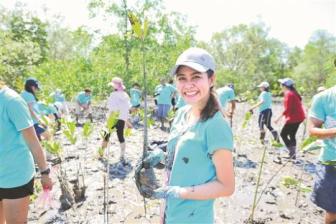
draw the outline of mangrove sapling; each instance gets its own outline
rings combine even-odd
[[[266,142],[263,146],[263,151],[260,163],[260,166],[257,178],[256,188],[255,190],[253,202],[252,207],[251,214],[249,218],[248,217],[248,222],[254,223],[254,213],[256,208],[257,202],[257,198],[259,186],[261,178],[262,170],[263,166],[265,162],[265,157],[268,143],[267,145]]]
[[[144,90],[144,130],[143,134],[144,138],[143,145],[143,151],[141,159],[143,160],[145,157],[147,152],[148,144],[148,112],[147,91],[147,84],[146,63],[146,58],[145,43],[145,39],[147,35],[149,26],[149,22],[144,16],[144,20],[142,25],[140,20],[134,13],[129,10],[128,13],[128,18],[131,24],[133,32],[137,38],[141,41],[142,63],[143,74]],[[145,217],[147,213],[145,197],[143,197],[144,203],[144,205]]]

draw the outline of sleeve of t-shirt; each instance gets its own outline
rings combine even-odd
[[[323,103],[320,97],[315,96],[312,101],[312,103],[311,107],[309,111],[309,117],[312,117],[322,121],[325,121],[326,117],[325,111],[323,109]]]
[[[29,112],[28,107],[24,100],[18,97],[12,100],[8,103],[7,110],[9,118],[13,123],[17,131],[20,131],[30,127],[33,126],[33,121]]]
[[[213,154],[215,151],[219,149],[223,149],[231,151],[233,150],[233,136],[232,131],[227,122],[221,114],[217,114],[210,120],[208,120],[209,124],[206,128],[206,139],[207,143],[208,151],[209,154]]]

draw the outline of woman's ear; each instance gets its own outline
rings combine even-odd
[[[216,79],[216,75],[214,73],[209,79],[209,83],[210,87],[214,87]]]

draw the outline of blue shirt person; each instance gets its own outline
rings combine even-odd
[[[16,92],[7,87],[0,80],[0,208],[7,207],[2,212],[2,221],[9,223],[27,223],[27,217],[29,206],[29,197],[34,191],[34,179],[35,171],[34,158],[41,172],[41,183],[44,189],[52,190],[52,182],[48,174],[47,164],[40,144],[35,133],[30,113],[26,103]]]
[[[132,107],[138,108],[138,106],[139,108],[141,103],[142,93],[140,89],[139,90],[139,85],[140,84],[136,83],[132,86],[134,87],[130,89],[130,98]]]
[[[325,218],[326,223],[334,223],[336,220],[336,197],[335,193],[336,185],[336,116],[336,86],[335,86],[314,96],[311,107],[309,111],[308,128],[310,135],[322,139],[324,144],[319,157],[320,162],[316,172],[315,182],[313,192],[311,198],[314,203],[326,211]]]
[[[166,208],[164,213],[165,223],[214,223],[214,218],[213,207],[214,199],[231,195],[234,190],[234,182],[233,161],[231,152],[233,148],[233,137],[231,129],[224,117],[218,104],[216,94],[213,88],[215,79],[215,63],[213,57],[203,49],[197,48],[189,48],[180,55],[177,60],[172,72],[175,78],[176,86],[179,93],[183,98],[187,105],[179,109],[173,122],[168,142],[168,156],[166,165],[168,178],[168,185],[159,189],[154,192],[153,197],[158,198],[164,198],[166,201]]]
[[[52,97],[53,102],[61,102],[61,103],[65,102],[65,97],[61,90],[60,89],[56,89],[53,93],[50,94],[51,99]]]
[[[218,98],[222,108],[223,108],[224,111],[226,116],[230,118],[232,117],[235,109],[235,96],[234,89],[228,86],[224,86],[224,87],[217,89]],[[228,105],[228,104],[230,104],[229,108]]]
[[[259,107],[259,113],[258,124],[260,132],[260,140],[263,145],[265,143],[265,139],[266,133],[264,127],[265,125],[267,128],[271,133],[272,134],[275,141],[279,142],[279,136],[277,132],[272,126],[271,122],[272,114],[272,108],[271,110],[272,102],[272,95],[269,90],[270,86],[268,82],[264,81],[257,86],[260,90],[260,94],[258,98],[258,102],[250,108],[250,112],[252,113],[254,108]]]
[[[76,105],[75,109],[76,121],[77,125],[79,122],[79,116],[82,112],[86,112],[88,113],[88,117],[92,123],[93,121],[92,110],[90,106],[91,104],[91,89],[87,88],[83,91],[79,92],[77,96],[76,97]]]
[[[170,110],[171,106],[172,99],[176,91],[176,89],[173,85],[166,83],[165,82],[164,78],[162,81],[161,79],[161,84],[158,86],[157,86],[155,91],[158,95],[156,99],[157,99],[157,104],[158,106],[156,115],[159,120],[160,120],[161,124],[160,128],[163,130],[165,130],[164,123],[168,114],[169,110]]]
[[[34,123],[34,128],[39,139],[40,140],[44,139],[48,141],[51,137],[50,133],[48,132],[47,127],[40,119],[40,112],[37,103],[38,101],[36,95],[40,88],[40,86],[38,80],[34,78],[28,78],[25,82],[24,90],[21,94],[21,97],[25,100],[28,105],[28,107]]]

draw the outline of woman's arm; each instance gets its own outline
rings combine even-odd
[[[327,129],[321,128],[324,122],[318,119],[311,117],[309,117],[308,122],[308,129],[310,136],[314,136],[321,139],[330,138],[336,137],[336,128],[331,128]]]
[[[45,171],[48,167],[43,150],[40,144],[35,132],[34,127],[30,127],[21,131],[24,138],[33,156],[35,161],[39,167],[40,171]],[[41,182],[44,189],[52,189],[52,183],[51,178],[47,175],[41,175]]]
[[[180,197],[184,199],[201,200],[216,199],[214,198],[229,196],[233,194],[235,187],[235,183],[234,174],[232,153],[228,150],[220,149],[215,152],[213,156],[213,160],[216,170],[217,179],[214,181],[205,184],[199,185],[183,188],[180,193]]]
[[[35,113],[33,107],[33,103],[29,103],[28,106],[30,113],[33,119],[37,120],[40,124],[41,123],[38,117]]]

